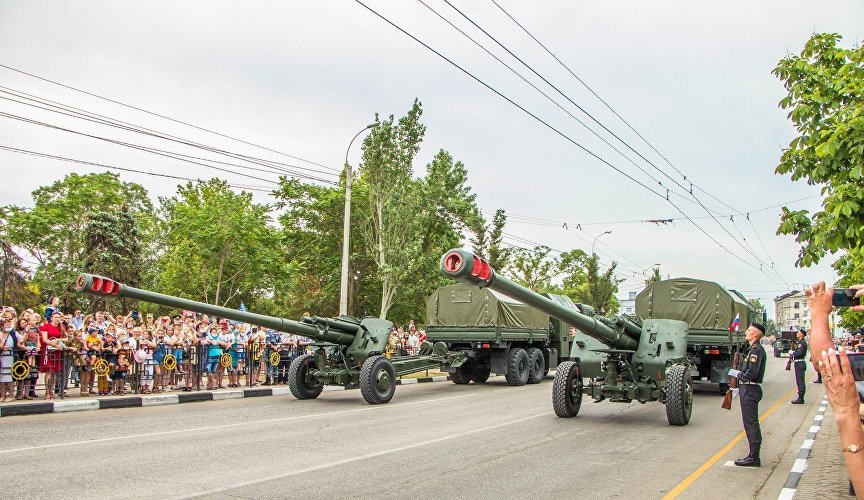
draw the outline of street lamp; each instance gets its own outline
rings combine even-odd
[[[373,123],[368,125],[358,132],[350,141],[345,156],[346,184],[343,230],[342,261],[341,265],[340,288],[339,315],[347,315],[348,295],[348,277],[349,255],[350,219],[352,170],[348,161],[348,157],[351,146],[356,139],[365,131],[378,126],[378,123]]]
[[[594,251],[595,245],[598,239],[602,236],[607,234],[611,234],[613,232],[610,230],[608,230],[604,232],[595,237],[592,243],[591,252],[592,256],[594,255]]]

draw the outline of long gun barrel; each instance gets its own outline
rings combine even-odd
[[[291,333],[326,342],[343,345],[351,345],[357,334],[365,327],[340,319],[316,318],[307,318],[302,322],[227,308],[162,294],[132,287],[110,279],[90,274],[80,274],[77,279],[75,285],[76,292],[119,298],[124,297],[184,310],[191,310],[217,317],[225,318],[270,328],[276,331]]]
[[[636,350],[638,346],[638,339],[641,331],[637,325],[623,318],[612,319],[590,317],[563,306],[558,303],[515,283],[495,272],[486,261],[469,252],[459,249],[453,249],[442,255],[439,269],[444,276],[470,285],[486,287],[518,300],[564,322],[571,324],[584,333],[600,341],[614,349],[629,350]]]

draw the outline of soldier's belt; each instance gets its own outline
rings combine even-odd
[[[746,385],[760,385],[763,383],[755,382],[747,382],[739,381],[739,384]]]

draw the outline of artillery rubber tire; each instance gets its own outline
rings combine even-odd
[[[670,425],[683,426],[689,422],[692,410],[693,392],[692,381],[687,367],[683,365],[675,365],[668,371],[666,383],[666,406],[667,420]]]
[[[473,370],[472,363],[464,363],[458,367],[454,371],[449,373],[451,381],[455,384],[460,385],[468,384],[472,378]]]
[[[390,360],[383,356],[378,355],[369,357],[363,364],[360,373],[360,385],[361,393],[365,401],[369,404],[383,404],[389,402],[392,398],[395,392],[396,380],[396,375],[395,370]]]
[[[317,368],[314,355],[310,354],[305,354],[295,359],[290,365],[288,375],[288,382],[289,388],[293,396],[298,399],[314,399],[318,397],[323,389],[323,384],[308,385],[306,381],[306,376],[310,368]]]
[[[552,397],[554,411],[558,417],[569,418],[576,416],[580,410],[582,398],[582,381],[581,368],[577,362],[573,361],[567,361],[562,363],[558,366],[553,384]]]
[[[529,360],[529,374],[527,384],[538,384],[543,380],[545,369],[545,359],[542,350],[538,348],[528,348],[527,352]]]
[[[471,377],[471,380],[476,383],[485,383],[488,379],[491,373],[489,367],[479,367],[475,368]]]
[[[528,356],[525,350],[521,348],[510,349],[508,357],[507,370],[505,377],[509,385],[514,386],[521,386],[527,383],[529,375],[529,361]]]

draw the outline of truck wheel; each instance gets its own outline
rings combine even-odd
[[[377,355],[369,357],[363,364],[360,373],[360,385],[361,393],[365,401],[369,404],[383,404],[389,402],[392,398],[395,392],[396,378],[395,370],[391,362],[384,356]]]
[[[449,374],[451,380],[454,384],[461,385],[468,384],[471,380],[473,372],[473,368],[472,363],[464,363]]]
[[[478,367],[475,368],[471,377],[471,380],[476,383],[485,383],[488,379],[490,375],[490,371],[489,367]]]
[[[323,389],[323,383],[310,383],[310,379],[313,380],[308,373],[312,370],[317,369],[317,364],[313,354],[306,354],[297,358],[290,364],[288,376],[288,382],[290,391],[295,398],[303,400],[306,399],[314,399],[318,397]]]
[[[583,382],[582,381],[581,368],[577,362],[571,361],[567,361],[562,363],[558,366],[553,384],[552,397],[554,410],[557,416],[565,418],[570,418],[577,415],[581,406]]]
[[[514,386],[521,386],[527,383],[529,375],[529,363],[528,356],[525,350],[521,348],[510,349],[508,357],[507,370],[505,377],[509,385]]]
[[[667,373],[666,388],[666,406],[667,420],[670,425],[682,426],[687,424],[690,419],[692,410],[693,394],[692,381],[687,366],[681,365],[673,365]]]
[[[544,376],[545,366],[545,359],[542,350],[538,348],[528,348],[527,352],[529,360],[529,374],[527,383],[532,384],[536,384],[541,382]]]

